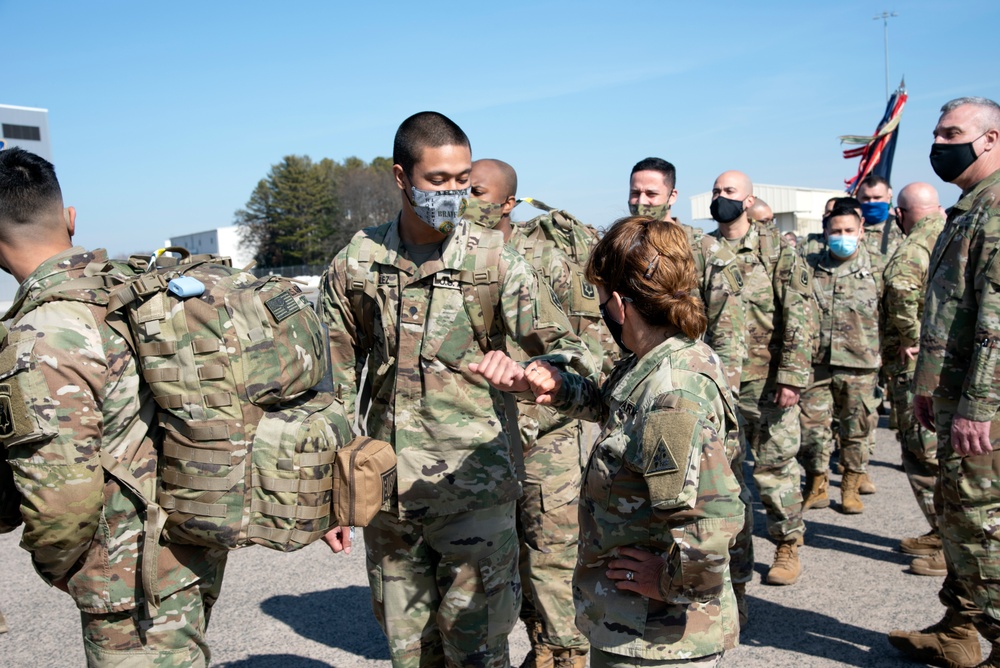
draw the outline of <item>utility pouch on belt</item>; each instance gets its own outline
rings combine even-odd
[[[333,486],[333,513],[336,526],[367,526],[381,509],[388,509],[396,484],[396,455],[390,443],[359,435],[336,452]]]

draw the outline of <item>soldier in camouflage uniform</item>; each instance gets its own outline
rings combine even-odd
[[[210,654],[204,637],[211,609],[220,589],[226,552],[185,545],[161,544],[147,538],[142,500],[105,469],[118,464],[125,468],[147,498],[155,498],[157,447],[153,440],[155,403],[137,368],[137,362],[126,342],[105,323],[105,309],[91,301],[54,300],[41,303],[38,295],[84,275],[90,263],[104,264],[107,253],[72,246],[76,210],[64,207],[52,164],[19,148],[0,151],[0,265],[22,284],[5,318],[10,330],[0,349],[0,437],[23,499],[21,512],[25,524],[21,540],[42,580],[70,594],[80,610],[87,665],[206,666]],[[144,571],[156,566],[155,575]]]
[[[743,338],[733,334],[744,331],[745,313],[738,295],[741,289],[741,277],[731,268],[727,271],[718,261],[719,242],[699,229],[682,223],[671,215],[670,208],[677,198],[675,166],[660,158],[650,157],[638,162],[631,171],[628,205],[631,215],[642,215],[677,224],[683,229],[691,250],[698,282],[698,289],[708,317],[708,326],[703,338],[717,353],[734,397],[738,395],[745,352]],[[734,448],[729,454],[731,466],[740,484],[746,514],[743,528],[730,552],[730,571],[739,606],[741,626],[745,627],[749,622],[745,593],[746,585],[752,578],[754,562],[752,496],[744,477],[743,465],[747,452],[743,439],[731,442]]]
[[[939,595],[947,613],[941,621],[921,631],[893,631],[889,638],[893,645],[915,660],[949,666],[974,666],[981,658],[978,630],[992,646],[990,657],[981,666],[1000,667],[1000,506],[1000,413],[1000,262],[1000,104],[984,98],[960,98],[945,104],[935,129],[930,161],[937,176],[962,188],[960,200],[948,211],[947,222],[932,251],[915,379],[915,416],[924,427],[937,429],[939,468],[938,522],[948,571]]]
[[[518,500],[518,536],[520,543],[520,569],[523,597],[520,615],[526,626],[532,648],[521,668],[586,666],[587,641],[574,624],[572,578],[576,562],[579,533],[578,506],[584,456],[589,456],[590,444],[584,442],[581,423],[527,399],[518,402],[518,423],[525,455],[524,496]],[[501,231],[507,244],[525,258],[553,291],[578,336],[587,345],[596,360],[605,356],[602,347],[602,326],[596,289],[586,281],[582,270],[548,240],[528,238],[510,222],[509,214],[516,203],[517,175],[511,166],[499,160],[476,160],[471,171],[471,196],[464,217],[484,227]],[[507,346],[513,358],[523,361],[529,357],[510,339]]]
[[[592,381],[534,362],[509,389],[520,390],[527,380],[540,400],[587,419],[599,419],[605,425],[586,472],[582,496],[580,553],[574,581],[578,625],[592,642],[592,667],[672,664],[716,665],[724,651],[738,644],[737,613],[727,565],[729,549],[744,519],[739,487],[728,463],[726,440],[737,439],[738,423],[727,383],[715,353],[697,338],[704,332],[706,319],[695,293],[696,281],[684,234],[676,226],[641,216],[618,220],[594,249],[586,276],[599,286],[605,320],[623,348],[630,351],[601,389]],[[505,371],[499,364],[493,376],[502,378]]]
[[[757,198],[752,206],[747,209],[747,215],[749,220],[753,223],[760,223],[766,225],[774,225],[774,215],[772,209],[764,200]]]
[[[810,255],[822,253],[826,248],[826,234],[824,230],[817,233],[809,233],[806,237],[796,248],[800,256],[808,263]],[[836,197],[828,199],[825,204],[823,216],[824,218],[838,205],[856,209],[860,218],[861,214],[861,205],[854,197],[844,197]]]
[[[870,254],[880,254],[885,259],[890,258],[903,239],[903,234],[890,211],[892,199],[892,189],[887,180],[880,176],[872,174],[861,181],[856,190],[856,199],[860,202],[865,229],[864,242]]]
[[[900,548],[905,554],[921,555],[911,564],[911,571],[917,574],[942,576],[946,574],[934,507],[934,490],[938,472],[937,441],[934,431],[923,428],[914,418],[912,381],[919,347],[920,330],[931,250],[944,225],[944,217],[940,208],[937,192],[929,184],[915,183],[904,187],[899,194],[895,220],[902,226],[905,238],[889,261],[884,272],[885,287],[882,303],[882,363],[890,382],[891,395],[896,416],[897,438],[901,442],[903,467],[919,506],[930,526],[930,531],[922,536],[902,539]]]
[[[766,579],[769,584],[794,584],[801,571],[798,552],[805,531],[798,469],[795,456],[799,449],[798,396],[807,383],[811,351],[811,301],[806,266],[773,225],[751,224],[745,210],[753,204],[752,184],[746,175],[732,170],[721,175],[714,184],[711,211],[720,228],[710,235],[718,242],[718,249],[709,262],[718,270],[735,276],[745,313],[745,327],[732,333],[734,338],[746,337],[741,345],[745,352],[738,398],[739,409],[746,422],[747,441],[755,459],[754,477],[766,510],[768,532],[777,545],[774,561]]]
[[[859,486],[869,458],[869,443],[875,422],[875,386],[880,365],[878,312],[882,289],[882,258],[870,253],[864,243],[865,230],[855,209],[836,206],[824,220],[828,241],[826,251],[810,256],[809,267],[817,311],[819,345],[814,355],[811,383],[801,397],[802,446],[799,458],[806,472],[806,508],[828,506],[829,461],[833,451],[832,421],[837,416],[840,439],[840,461],[844,468],[842,484],[842,510],[846,513],[862,513]]]
[[[468,197],[471,156],[467,135],[448,118],[433,112],[421,112],[404,121],[395,136],[393,172],[402,197],[402,211],[395,221],[360,231],[336,257],[321,282],[321,311],[330,331],[333,375],[347,406],[354,406],[363,365],[368,364],[359,410],[367,416],[367,434],[393,444],[398,460],[396,493],[390,509],[380,512],[364,532],[374,612],[388,639],[394,667],[429,665],[501,667],[509,664],[507,637],[516,622],[521,594],[514,504],[522,489],[515,471],[518,449],[511,448],[516,416],[505,410],[505,399],[472,370],[486,349],[502,348],[508,336],[524,351],[597,378],[592,355],[573,333],[566,317],[529,265],[503,242],[502,233],[476,226],[459,217]],[[327,539],[335,551],[349,547],[349,534],[341,526]]]

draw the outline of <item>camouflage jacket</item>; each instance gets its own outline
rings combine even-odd
[[[574,595],[577,605],[577,624],[593,646],[618,654],[655,659],[677,659],[704,656],[732,648],[738,643],[737,613],[728,568],[730,546],[743,525],[743,505],[739,498],[739,485],[729,465],[726,446],[737,448],[737,418],[724,374],[713,352],[704,344],[676,334],[638,360],[633,354],[620,363],[602,389],[588,380],[565,373],[556,405],[582,418],[604,420],[603,428],[587,467],[581,496],[579,557],[574,579]],[[606,574],[608,561],[627,545],[660,554],[667,562],[659,588],[664,602],[617,590]]]
[[[882,334],[882,355],[883,365],[889,374],[913,373],[916,366],[915,359],[904,365],[900,358],[900,349],[918,346],[931,249],[944,226],[944,216],[933,214],[918,221],[893,254],[884,271],[884,291],[881,310]]]
[[[735,249],[723,240],[719,229],[710,234],[719,242],[719,249],[712,263],[721,269],[730,266],[738,269],[742,283],[739,294],[745,313],[745,326],[733,333],[734,337],[742,337],[741,347],[745,352],[741,376],[743,382],[763,379],[797,388],[807,386],[811,368],[813,308],[807,265],[774,226],[754,223]]]
[[[891,257],[902,241],[904,236],[894,216],[890,215],[886,221],[864,225],[865,235],[863,243],[871,255],[878,254],[887,259]]]
[[[367,418],[367,434],[393,444],[397,455],[397,486],[400,517],[413,519],[462,512],[516,499],[520,493],[505,427],[506,418],[502,396],[468,366],[484,356],[468,311],[479,305],[467,302],[459,276],[475,271],[477,254],[498,243],[503,246],[501,233],[461,221],[443,243],[441,254],[417,266],[409,259],[400,241],[398,219],[381,227],[364,229],[337,255],[321,281],[320,310],[330,332],[333,377],[348,407],[354,407],[364,364],[368,367],[360,410]],[[504,333],[530,355],[572,368],[583,375],[597,377],[592,355],[576,336],[548,286],[542,287],[535,271],[507,245],[501,250],[499,319]],[[349,293],[365,274],[378,290],[365,295],[357,313]],[[376,240],[370,256],[359,261],[358,248],[365,237]],[[375,332],[372,342],[361,335],[367,325]]]
[[[915,384],[915,393],[959,401],[958,414],[973,421],[989,421],[994,419],[1000,402],[1000,366],[996,363],[1000,352],[1000,262],[997,257],[1000,246],[1000,169],[964,193],[960,200],[948,212],[947,222],[932,251]]]
[[[839,262],[828,250],[811,256],[810,265],[813,291],[818,317],[818,349],[813,360],[814,364],[825,364],[833,366],[862,369],[878,369],[880,365],[879,307],[882,291],[882,277],[883,261],[881,256],[870,254],[862,243],[855,256],[848,261]]]
[[[12,325],[0,352],[0,402],[7,428],[1,436],[22,498],[23,532],[21,546],[30,552],[37,572],[50,584],[68,577],[67,588],[80,609],[96,615],[134,609],[142,597],[142,583],[138,577],[143,547],[143,503],[102,469],[100,453],[105,450],[134,474],[148,498],[155,498],[157,453],[154,441],[155,403],[146,384],[141,381],[134,356],[124,340],[104,322],[103,306],[71,300],[47,301],[30,310],[38,294],[81,276],[90,262],[106,263],[106,252],[75,247],[46,260],[21,284],[13,305],[3,319]],[[161,597],[188,586],[214,571],[223,555],[192,546],[159,546],[158,581]]]
[[[825,233],[821,232],[815,233],[809,233],[796,247],[797,253],[808,263],[810,255],[822,253],[827,248],[827,243]]]

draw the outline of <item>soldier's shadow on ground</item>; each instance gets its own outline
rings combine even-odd
[[[279,595],[264,600],[261,605],[261,611],[292,628],[298,635],[367,659],[386,660],[390,658],[384,636],[371,611],[371,600],[369,587],[349,586],[340,588],[297,595]],[[301,664],[286,660],[279,663],[255,663],[275,657],[251,657],[248,663],[227,664],[231,668],[247,666],[280,666],[284,668],[308,668],[324,664],[300,658]]]
[[[847,665],[866,667],[923,665],[913,663],[901,656],[889,645],[885,635],[862,627],[842,622],[834,617],[809,610],[791,608],[748,595],[749,612],[752,624],[741,634],[740,644],[747,647],[770,647],[807,656],[821,657]],[[810,665],[807,660],[801,665]]]
[[[220,668],[329,668],[330,664],[317,660],[289,654],[272,654],[250,657],[245,659],[218,664],[212,664]]]

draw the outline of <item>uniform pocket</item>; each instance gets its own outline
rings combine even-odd
[[[488,627],[488,637],[506,636],[513,628],[517,618],[521,592],[521,584],[518,569],[518,540],[515,532],[511,532],[505,542],[493,554],[479,560],[479,571],[482,584],[487,601]]]

